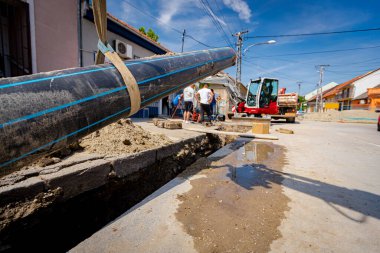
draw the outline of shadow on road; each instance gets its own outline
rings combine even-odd
[[[260,164],[253,164],[251,165],[244,165],[239,167],[235,167],[230,165],[225,165],[229,171],[227,175],[229,177],[236,183],[248,190],[254,190],[255,187],[260,186],[267,188],[271,188],[271,184],[281,184],[285,187],[316,197],[324,201],[336,211],[347,218],[356,222],[362,223],[366,221],[367,215],[379,219],[380,219],[380,196],[373,193],[355,189],[351,189],[334,185],[309,178],[296,175],[296,174],[282,172],[271,169],[264,165]],[[357,218],[351,216],[337,206],[343,207],[361,213],[363,217]]]

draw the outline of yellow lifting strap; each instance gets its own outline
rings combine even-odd
[[[107,41],[107,19],[106,4],[106,0],[93,0],[93,7],[94,19],[95,25],[99,39],[98,44],[98,50],[96,55],[96,59],[95,64],[103,64],[106,56],[119,72],[121,75],[127,88],[129,95],[131,108],[128,116],[135,114],[140,109],[141,103],[141,98],[139,88],[136,81],[134,77],[117,53],[114,51]]]

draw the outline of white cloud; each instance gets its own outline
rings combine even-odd
[[[223,3],[239,14],[239,18],[243,20],[248,23],[250,22],[250,19],[252,15],[252,12],[248,4],[243,0],[223,0]]]
[[[177,0],[173,1],[161,0],[159,4],[160,11],[159,14],[159,19],[165,24],[169,24],[172,20],[174,16],[182,14],[187,11],[186,10],[193,1],[191,0]]]

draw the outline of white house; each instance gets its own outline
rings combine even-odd
[[[364,93],[366,93],[368,88],[373,88],[378,85],[380,84],[380,68],[376,70],[360,79],[356,80],[353,84],[354,84],[353,96],[353,100],[355,100]]]
[[[331,82],[323,86],[322,87],[322,94],[325,90],[326,91],[338,85],[338,84],[334,82]],[[317,89],[314,90],[309,93],[305,95],[305,100],[307,101],[311,99],[312,98],[317,95]]]

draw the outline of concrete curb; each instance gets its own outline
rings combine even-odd
[[[102,186],[109,182],[112,173],[118,178],[126,177],[142,169],[150,166],[166,158],[176,154],[186,145],[199,142],[206,138],[206,134],[196,136],[184,139],[165,146],[143,151],[135,154],[110,157],[106,157],[95,154],[79,154],[75,157],[71,157],[59,163],[42,168],[38,167],[31,168],[27,170],[16,172],[3,179],[3,184],[0,188],[0,205],[4,205],[11,202],[24,201],[32,198],[41,193],[58,188],[62,188],[62,200],[72,198],[85,192]]]

